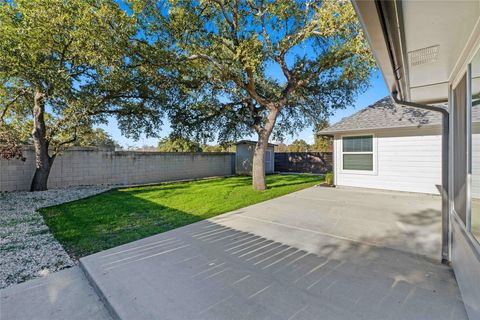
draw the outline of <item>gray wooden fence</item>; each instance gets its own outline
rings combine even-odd
[[[327,172],[332,171],[333,165],[333,160],[332,153],[310,152],[300,152],[290,153],[275,153],[275,172],[289,172],[310,173],[323,174]]]

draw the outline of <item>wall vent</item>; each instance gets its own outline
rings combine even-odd
[[[439,49],[439,45],[434,45],[436,46],[432,46],[412,51],[408,52],[409,60],[411,66],[416,66],[424,64],[436,62],[438,58]]]

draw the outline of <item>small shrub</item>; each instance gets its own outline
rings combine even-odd
[[[327,174],[326,172],[325,179],[325,183],[329,185],[333,185],[334,181],[334,176],[332,172],[328,172]]]

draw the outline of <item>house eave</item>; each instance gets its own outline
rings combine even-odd
[[[322,131],[317,134],[320,136],[330,136],[339,135],[347,133],[369,132],[385,131],[400,130],[424,129],[433,128],[440,128],[442,124],[438,123],[433,124],[427,124],[407,126],[388,127],[362,128],[348,129],[348,130]]]
[[[384,2],[372,0],[352,0],[352,3],[365,33],[367,40],[388,88],[390,93],[394,92],[398,92],[401,98],[406,100],[410,98],[410,93],[408,89],[408,77],[405,46],[402,42],[403,37],[401,31],[402,24],[401,13],[401,7],[398,1],[395,0]]]

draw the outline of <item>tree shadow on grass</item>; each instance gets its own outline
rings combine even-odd
[[[53,234],[64,246],[70,255],[77,258],[116,246],[197,222],[225,212],[192,214],[145,198],[142,194],[161,192],[165,191],[165,195],[160,193],[157,197],[169,197],[169,191],[184,190],[188,192],[196,188],[201,191],[204,182],[206,188],[211,188],[213,192],[217,188],[231,189],[235,193],[235,188],[249,186],[251,182],[250,177],[233,177],[233,178],[182,183],[115,190],[94,197],[40,210]],[[277,176],[274,183],[268,189],[272,189],[303,184],[310,182],[293,177],[285,177]]]
[[[149,192],[161,189],[162,190],[175,190],[186,189],[190,187],[189,183],[183,182],[177,182],[179,183],[172,182],[167,183],[163,183],[155,185],[143,186],[130,187],[126,188],[122,188],[116,189],[121,192],[140,193]]]
[[[251,186],[252,182],[252,178],[249,176],[233,176],[235,177],[209,179],[184,182],[161,184],[150,186],[143,186],[123,189],[119,189],[122,193],[129,192],[137,194],[146,193],[159,190],[164,191],[174,191],[201,188],[204,184],[206,188],[231,188],[231,189]],[[267,175],[267,189],[272,189],[282,187],[305,184],[312,182],[321,182],[321,180],[318,176],[302,175]]]
[[[196,180],[188,181],[169,182],[161,183],[155,185],[141,186],[125,188],[118,189],[123,192],[130,192],[141,193],[154,191],[159,190],[172,190],[189,189],[199,187],[203,185],[210,187],[236,187],[247,186],[251,184],[251,179],[248,177],[244,177],[236,176],[236,177],[205,179]]]
[[[204,217],[162,205],[136,196],[134,192],[121,192],[122,201],[103,201],[97,202],[88,210],[82,200],[70,204],[41,209],[40,211],[53,234],[71,256],[77,258],[160,233],[203,220]],[[105,197],[118,196],[117,194],[104,194]],[[92,202],[91,197],[88,202]]]
[[[294,179],[288,180],[288,179],[277,181],[274,182],[269,184],[267,182],[267,189],[272,189],[280,187],[284,187],[298,185],[311,183],[315,182],[316,183],[320,183],[324,180],[316,176],[312,176],[302,180]]]

